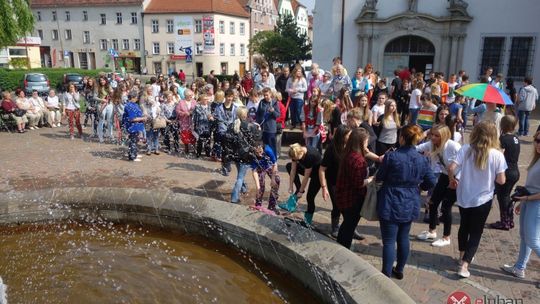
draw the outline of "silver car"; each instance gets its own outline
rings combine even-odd
[[[35,90],[41,95],[48,94],[50,87],[50,82],[46,75],[39,73],[29,73],[24,75],[24,89],[25,93],[30,94]]]

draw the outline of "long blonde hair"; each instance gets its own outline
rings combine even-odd
[[[534,145],[536,145],[537,144],[533,142],[533,149],[534,150],[532,159],[530,164],[528,168],[529,169],[533,167],[540,158],[540,153],[538,153],[536,148]],[[537,131],[533,137],[533,141],[537,139],[540,135],[540,131]]]
[[[493,122],[483,121],[474,126],[470,136],[470,149],[468,154],[474,157],[474,163],[477,168],[481,170],[485,170],[487,166],[489,157],[489,153],[491,149],[499,149],[500,147],[496,126]]]
[[[431,129],[431,133],[436,132],[440,135],[440,145],[436,146],[432,144],[432,153],[433,155],[438,154],[442,155],[442,153],[446,144],[451,138],[452,133],[451,132],[447,125],[441,124],[437,124]]]
[[[399,127],[400,129],[400,120],[399,115],[397,111],[397,104],[395,100],[391,99],[389,99],[385,104],[385,108],[383,120],[383,123],[385,126],[388,121],[388,117],[391,115],[398,129]],[[390,107],[393,102],[394,104],[395,109],[396,108],[393,113],[390,113]]]
[[[240,131],[241,122],[246,120],[248,115],[248,112],[247,107],[243,106],[241,106],[237,108],[236,113],[237,118],[236,119],[234,122],[234,126],[233,127],[234,133],[238,134]]]

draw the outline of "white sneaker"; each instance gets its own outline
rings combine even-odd
[[[142,158],[143,156],[139,154],[135,157],[138,158]]]
[[[29,128],[30,130],[34,130],[34,127],[30,126]]]
[[[447,239],[441,238],[432,243],[431,245],[435,247],[443,247],[451,244],[451,243],[450,239]]]
[[[36,129],[41,129],[37,126],[33,127]]]
[[[137,158],[132,161],[136,162],[141,162],[141,159],[139,158]]]
[[[457,273],[459,277],[464,278],[469,278],[470,276],[470,272],[468,270],[464,270],[461,266]]]
[[[61,123],[59,123],[58,122],[57,127],[61,127]]]
[[[426,240],[430,239],[432,240],[436,238],[437,236],[436,232],[430,233],[432,232],[427,231],[423,231],[423,232],[418,235],[417,234],[417,239],[422,240]]]

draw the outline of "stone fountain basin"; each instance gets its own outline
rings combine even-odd
[[[165,190],[152,190],[117,188],[86,188],[62,188],[22,192],[8,192],[0,193],[0,225],[19,223],[41,222],[53,220],[79,219],[88,217],[101,218],[117,223],[131,222],[165,228],[203,236],[241,249],[290,275],[303,284],[320,299],[325,303],[415,303],[412,299],[391,280],[360,257],[327,237],[295,224],[276,217],[249,210],[247,206],[232,204],[208,198],[175,193]]]

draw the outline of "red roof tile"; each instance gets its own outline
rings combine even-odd
[[[85,7],[94,6],[120,6],[137,5],[141,5],[143,1],[141,0],[68,0],[70,1],[62,0],[32,0],[31,3],[31,7],[34,8],[60,7],[76,7],[81,6]]]
[[[144,12],[145,14],[154,13],[217,13],[248,18],[249,14],[243,5],[239,1],[241,0],[178,0],[174,1],[166,0],[151,0]]]

